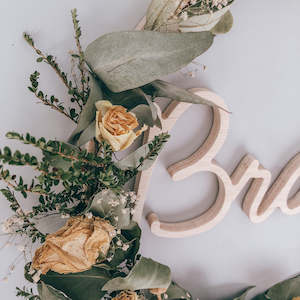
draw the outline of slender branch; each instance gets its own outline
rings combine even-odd
[[[38,235],[41,239],[45,239],[46,235],[41,232],[36,228],[35,224],[31,222],[29,218],[28,218],[21,207],[21,206],[16,198],[9,188],[5,189],[2,189],[1,192],[5,197],[11,204],[11,208],[13,205],[13,209],[18,215],[18,216],[22,217],[24,221],[31,229],[33,231],[30,233],[34,233],[37,237]]]
[[[59,77],[65,86],[69,89],[70,89],[67,78],[64,72],[62,72],[55,61],[54,61],[52,56],[46,56],[41,50],[36,47],[35,46],[34,42],[30,35],[26,33],[23,34],[24,38],[28,43],[35,51],[40,57],[40,60],[38,61],[43,61],[52,67],[52,68],[56,73]]]
[[[85,92],[86,72],[85,65],[84,54],[80,41],[81,33],[81,29],[79,26],[79,22],[77,19],[77,9],[73,9],[71,12],[72,16],[73,25],[75,33],[75,39],[78,50],[79,58],[78,56],[79,61],[78,68],[80,72],[81,76],[81,86],[83,97]]]
[[[36,91],[35,93],[34,91],[35,96],[40,100],[41,100],[44,105],[49,106],[50,106],[50,108],[57,111],[61,113],[71,120],[75,123],[77,123],[77,121],[75,120],[67,113],[66,112],[55,105],[45,100],[42,95],[38,95],[40,94]]]

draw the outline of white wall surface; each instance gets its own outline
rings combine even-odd
[[[169,79],[186,87],[207,87],[221,95],[232,111],[231,124],[228,138],[217,158],[228,172],[232,171],[244,154],[251,153],[276,176],[289,159],[299,151],[300,106],[299,85],[300,56],[299,19],[300,2],[296,0],[283,1],[265,0],[237,0],[232,9],[236,24],[229,34],[217,37],[211,49],[183,71]],[[65,140],[74,126],[66,119],[37,102],[27,89],[28,75],[36,69],[41,71],[41,87],[63,99],[67,98],[66,92],[60,82],[47,66],[36,63],[34,54],[22,38],[22,32],[26,30],[32,34],[39,47],[56,56],[64,69],[70,72],[69,53],[74,47],[70,10],[77,6],[83,32],[83,46],[106,32],[131,29],[145,13],[149,0],[67,0],[37,1],[0,0],[1,48],[0,84],[1,88],[0,147],[9,144],[12,148],[30,151],[28,147],[6,140],[3,135],[10,130],[29,132],[38,137],[42,136]],[[170,266],[175,280],[202,300],[216,300],[231,296],[239,290],[249,285],[257,285],[257,292],[300,271],[300,216],[286,216],[278,211],[262,224],[252,225],[241,209],[241,196],[233,204],[224,221],[212,230],[194,237],[183,239],[171,239],[159,238],[151,234],[145,220],[143,222],[142,253]],[[208,107],[196,106],[184,114],[171,132],[172,138],[160,157],[154,172],[144,212],[155,211],[166,221],[182,220],[198,215],[212,203],[217,190],[215,179],[211,174],[197,174],[181,182],[171,182],[165,167],[193,152],[199,145],[208,131],[211,121]],[[15,287],[24,285],[22,260],[8,281],[0,283],[1,299],[15,299]],[[0,278],[6,275],[9,264],[20,254],[15,247],[8,247],[0,251]],[[5,200],[1,198],[0,207],[0,220],[8,217],[11,213]],[[62,224],[62,220],[53,219],[48,221],[47,231],[55,230]],[[23,206],[28,207],[37,199],[27,199]],[[31,176],[32,172],[25,168],[20,174]],[[196,77],[192,78],[185,74],[195,70]],[[205,72],[201,64],[206,66]]]

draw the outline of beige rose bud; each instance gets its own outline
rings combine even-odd
[[[55,233],[48,235],[44,244],[37,250],[33,259],[32,266],[35,270],[38,270],[45,274],[50,270],[54,271],[61,274],[74,273],[81,272],[89,269],[95,264],[97,259],[100,255],[105,257],[109,249],[112,238],[114,235],[115,231],[114,227],[104,220],[98,217],[89,218],[82,216],[77,216],[69,219],[64,227],[63,227]]]
[[[293,297],[292,300],[300,300],[300,296],[296,296],[298,297]]]
[[[130,146],[133,142],[145,129],[139,130],[136,132],[133,131],[139,126],[136,116],[132,113],[127,111],[124,107],[117,105],[113,105],[108,101],[98,101],[96,104],[97,109],[96,116],[96,139],[100,141],[104,140],[109,143],[114,151],[118,151],[123,150]]]
[[[137,296],[136,292],[132,291],[123,291],[116,296],[117,297],[112,298],[112,300],[138,300],[138,294]]]

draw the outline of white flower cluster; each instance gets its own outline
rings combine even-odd
[[[212,7],[217,7],[218,9],[222,9],[222,8],[227,6],[228,4],[228,0],[212,0]]]
[[[12,234],[16,232],[16,230],[20,229],[23,226],[24,222],[24,218],[18,215],[15,215],[5,220],[2,224],[2,231],[7,234]]]

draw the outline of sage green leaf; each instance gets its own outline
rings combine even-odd
[[[254,288],[254,286],[252,286],[248,287],[245,291],[243,291],[241,295],[233,299],[234,300],[245,300],[247,295],[250,290]]]
[[[289,300],[293,298],[294,297],[300,296],[300,276],[298,276],[284,281],[277,284],[272,287],[267,291],[266,296],[267,299],[278,300]]]
[[[192,300],[192,298],[190,294],[187,290],[184,289],[175,282],[172,282],[169,287],[166,293],[168,296],[167,300],[176,299],[183,299]]]
[[[110,250],[111,252],[112,250],[112,260],[109,262],[107,262],[107,265],[113,268],[115,268],[125,261],[125,260],[129,260],[134,263],[135,263],[136,259],[140,246],[141,230],[137,223],[133,222],[131,222],[131,223],[126,229],[122,229],[121,231],[121,235],[118,237],[121,239],[122,243],[127,245],[130,247],[125,251],[119,247],[112,246]]]
[[[171,282],[171,273],[169,267],[166,266],[154,261],[151,259],[142,257],[126,277],[118,277],[113,279],[109,281],[103,286],[102,290],[111,292],[121,290],[135,290],[155,288],[168,288]]]
[[[107,189],[102,191],[95,195],[88,209],[89,212],[92,212],[93,215],[108,219],[112,224],[118,228],[126,228],[130,223],[130,210],[126,206],[126,201],[122,202],[121,197],[111,190]]]
[[[153,143],[153,141],[143,145],[133,152],[121,160],[115,163],[116,166],[122,170],[126,170],[130,168],[135,168],[139,171],[141,171],[151,168],[155,161],[155,158],[152,157],[148,158],[147,157],[150,152],[150,148]],[[158,155],[161,151],[163,147],[161,147],[157,152],[156,158]],[[147,158],[142,162],[141,160],[144,158]]]
[[[210,31],[220,20],[225,13],[229,10],[231,6],[229,5],[225,7],[212,13],[211,13],[196,15],[190,17],[186,20],[180,22],[179,26],[179,30],[182,32],[199,32]]]
[[[49,152],[45,151],[43,151],[43,153],[46,159],[50,164],[51,166],[59,169],[63,169],[64,171],[68,171],[72,164],[72,160],[61,156],[59,155],[53,154]],[[70,151],[79,151],[78,147],[75,146],[71,144],[61,142],[62,147]]]
[[[80,135],[95,119],[96,112],[95,103],[98,101],[103,99],[103,95],[102,91],[100,87],[100,83],[93,77],[95,76],[90,76],[90,94],[86,104],[84,106],[79,118],[78,123],[76,128],[71,135],[68,141],[74,145],[77,141]]]
[[[144,124],[149,125],[147,126],[153,127],[155,123],[156,119],[154,121],[153,118],[151,109],[148,105],[142,104],[141,104],[132,109],[131,112],[134,113],[138,120],[139,124],[143,125]]]
[[[217,24],[213,27],[211,31],[212,33],[217,35],[218,34],[224,34],[230,31],[233,25],[233,17],[230,11],[227,11],[221,18]]]
[[[48,285],[50,285],[56,289],[61,291],[73,300],[100,300],[105,293],[101,290],[105,283],[109,281],[112,277],[108,271],[104,269],[100,268],[94,268],[87,271],[79,273],[61,274],[56,273],[51,271],[46,274],[41,276],[41,280]]]
[[[193,299],[190,293],[186,290],[173,281],[172,281],[166,292],[162,295],[162,299],[166,299],[171,300],[180,299],[191,300]],[[157,296],[149,292],[149,290],[143,290],[144,295],[147,300],[157,300]]]
[[[209,100],[194,94],[182,88],[176,86],[170,83],[161,80],[157,80],[142,88],[146,91],[150,92],[156,97],[163,97],[167,98],[181,102],[186,102],[196,104],[203,104],[211,106],[215,106],[216,105]]]
[[[80,147],[81,146],[85,144],[91,140],[95,137],[96,126],[96,122],[94,120],[80,135],[80,136],[76,144]]]
[[[145,104],[148,105],[147,99],[139,92],[138,93],[138,89],[132,89],[118,93],[114,93],[104,86],[103,89],[104,94],[104,98],[109,100],[113,105],[120,105],[130,110],[137,106],[141,104]]]
[[[38,283],[38,290],[41,300],[71,300],[70,298],[66,296],[60,291],[48,285],[43,282],[42,281],[39,285]]]
[[[162,26],[167,24],[169,20],[174,14],[182,0],[152,0],[152,1],[147,11],[146,18],[145,30],[159,30]]]
[[[94,73],[106,84],[108,88],[114,92],[120,92],[138,87],[147,84],[160,77],[174,72],[185,66],[208,49],[213,43],[214,36],[211,32],[181,33],[166,33],[147,31],[130,31],[128,32],[119,32],[107,34],[97,39],[88,46],[85,52],[85,58],[87,63]]]

